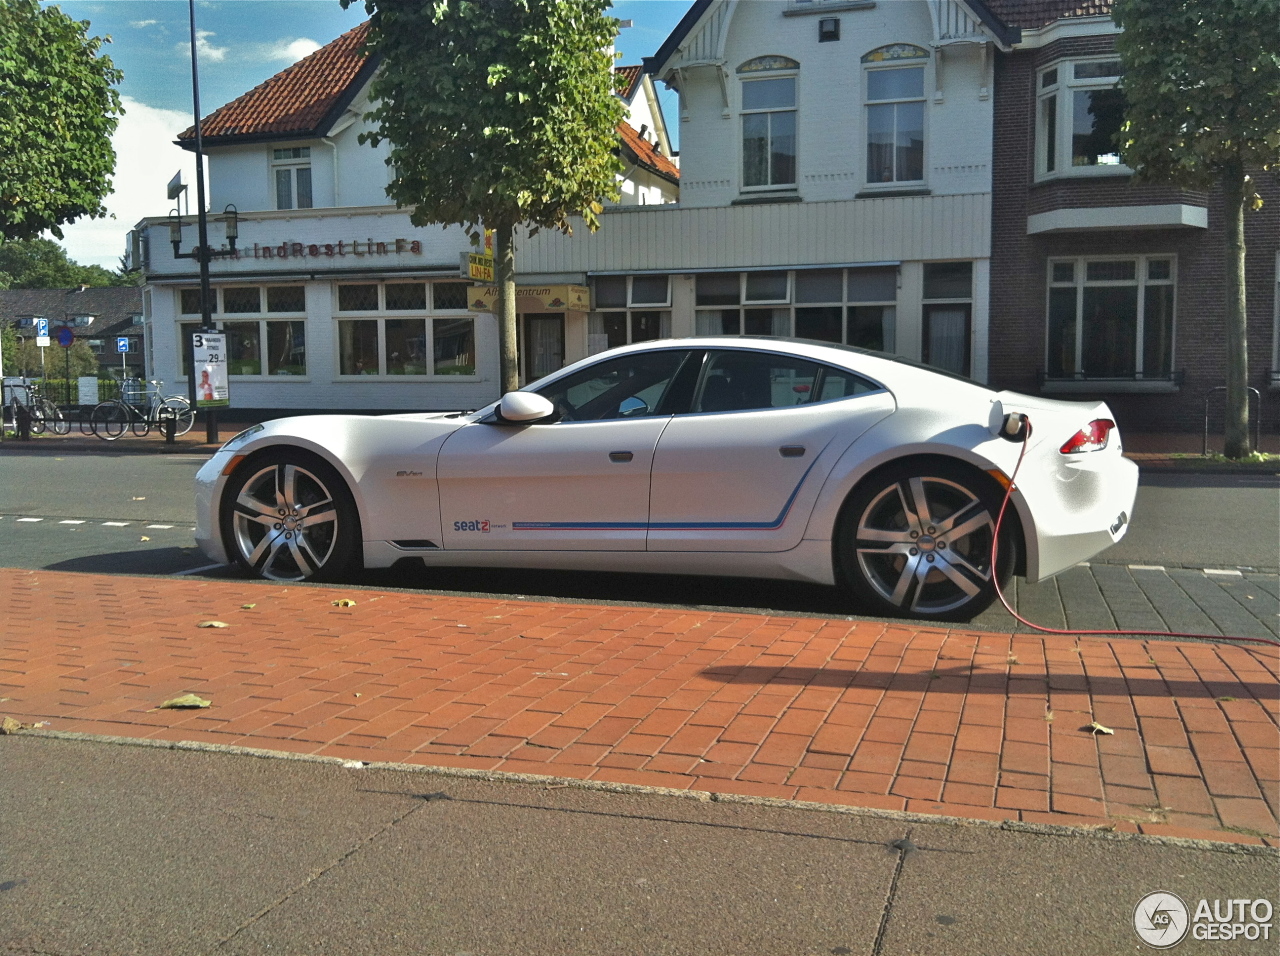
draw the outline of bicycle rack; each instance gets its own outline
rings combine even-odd
[[[1207,457],[1209,453],[1209,406],[1212,395],[1217,392],[1225,392],[1228,387],[1224,385],[1211,388],[1205,393],[1202,456]],[[1255,436],[1253,447],[1255,451],[1259,449],[1260,443],[1261,415],[1261,395],[1258,389],[1250,386],[1245,386],[1256,400],[1256,414],[1253,415]]]

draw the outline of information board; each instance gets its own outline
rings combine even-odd
[[[194,372],[196,377],[196,406],[201,407],[229,406],[229,393],[226,339],[225,333],[210,333],[196,332],[192,334]]]

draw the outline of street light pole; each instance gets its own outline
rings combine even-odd
[[[208,244],[200,105],[194,0],[189,0],[189,14],[196,162],[197,219],[198,223],[198,252],[201,316],[201,331],[207,333],[214,331],[212,317],[209,263],[211,251]],[[213,444],[218,441],[217,407],[207,407],[206,412],[206,443]],[[195,381],[194,359],[189,363],[190,373],[188,377],[190,397],[194,407],[195,403],[194,385]],[[189,341],[183,348],[190,349]]]

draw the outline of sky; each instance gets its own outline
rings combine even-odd
[[[181,168],[186,183],[194,183],[194,156],[172,144],[178,133],[193,124],[188,8],[186,0],[64,0],[42,6],[57,6],[76,20],[89,20],[88,35],[111,38],[102,49],[125,75],[118,88],[126,108],[113,140],[117,156],[114,191],[105,201],[110,217],[64,225],[62,244],[74,261],[115,269],[124,250],[126,233],[143,217],[166,215],[171,205],[165,194],[166,183]],[[362,22],[367,16],[360,1],[344,10],[338,0],[197,0],[196,19],[201,113],[205,116]],[[623,64],[635,64],[654,53],[692,4],[688,0],[616,0],[611,14],[634,25],[621,31],[616,45]],[[678,135],[675,92],[657,86],[674,140]]]

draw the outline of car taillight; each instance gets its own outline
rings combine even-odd
[[[1106,448],[1111,430],[1115,428],[1115,422],[1109,419],[1099,419],[1091,422],[1084,428],[1079,431],[1060,447],[1061,454],[1071,454],[1101,450]]]

